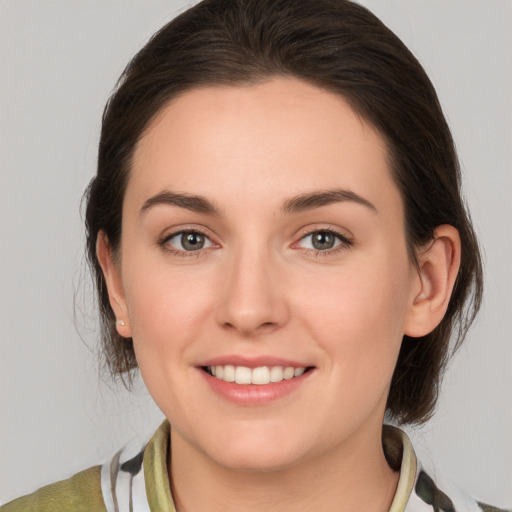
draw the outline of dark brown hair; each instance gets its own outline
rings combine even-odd
[[[86,218],[88,257],[96,283],[101,317],[103,352],[113,375],[128,375],[137,366],[132,341],[121,338],[116,331],[114,314],[110,306],[105,282],[95,254],[96,240],[100,230],[105,231],[114,254],[119,249],[122,226],[122,205],[136,143],[154,117],[170,99],[187,90],[201,85],[254,83],[276,77],[295,77],[342,95],[357,113],[376,128],[386,139],[394,178],[401,192],[405,207],[406,234],[411,259],[415,259],[415,248],[431,240],[436,226],[448,223],[458,229],[462,243],[462,261],[447,313],[438,327],[431,333],[419,339],[404,338],[392,382],[387,405],[388,413],[401,423],[420,423],[429,418],[436,404],[441,375],[452,350],[459,346],[480,305],[482,293],[482,272],[480,254],[475,235],[461,196],[459,167],[453,141],[434,89],[422,67],[396,35],[364,7],[346,0],[205,0],[183,13],[157,32],[127,66],[104,110],[96,176],[86,192],[87,203]]]

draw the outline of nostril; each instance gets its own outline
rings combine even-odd
[[[267,321],[259,323],[256,319],[256,321],[248,316],[244,318],[240,318],[236,321],[228,321],[224,322],[223,327],[229,330],[234,330],[238,332],[244,336],[256,336],[264,332],[268,332],[274,330],[279,326],[279,322]]]

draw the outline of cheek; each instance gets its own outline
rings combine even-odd
[[[155,266],[140,273],[136,267],[126,282],[125,288],[135,352],[142,378],[155,402],[169,419],[182,410],[183,397],[189,396],[190,391],[187,387],[187,383],[193,372],[194,351],[197,341],[204,338],[209,325],[207,312],[210,308],[213,283],[203,276],[199,279],[193,279],[185,272],[172,272],[167,268]]]
[[[303,313],[305,327],[318,342],[329,356],[332,364],[343,374],[344,378],[350,377],[354,382],[369,376],[387,380],[391,377],[402,341],[409,294],[409,263],[399,254],[397,258],[371,258],[371,261],[361,260],[356,263],[322,278],[305,282],[305,289],[293,295],[302,299],[299,306]],[[310,290],[317,290],[314,294]]]
[[[200,337],[202,330],[206,328],[208,311],[212,300],[212,290],[216,288],[210,273],[204,271],[196,274],[192,280],[189,271],[169,267],[163,262],[152,265],[131,265],[126,267],[125,291],[135,349],[142,370],[143,364],[168,366],[179,362],[188,363],[181,355],[186,351],[187,347]]]

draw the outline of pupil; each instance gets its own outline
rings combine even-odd
[[[182,243],[183,247],[187,250],[197,250],[202,248],[204,244],[204,236],[198,233],[189,233],[182,235]]]
[[[319,232],[313,235],[313,239],[312,242],[315,249],[322,250],[329,249],[334,246],[335,238],[331,233],[327,232]]]

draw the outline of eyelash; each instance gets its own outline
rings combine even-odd
[[[209,247],[200,249],[193,251],[189,251],[176,249],[169,245],[169,241],[174,238],[181,235],[188,234],[197,234],[202,236],[209,241],[212,245],[216,245],[211,241],[210,237],[200,230],[191,228],[189,229],[183,229],[165,236],[159,243],[163,250],[175,256],[182,257],[199,257],[203,255],[208,251]]]
[[[169,245],[170,240],[178,236],[186,234],[197,234],[206,238],[213,246],[217,245],[203,231],[191,228],[174,232],[164,237],[159,243],[163,250],[175,256],[182,257],[199,257],[210,251],[210,247],[203,248],[193,251],[189,251],[176,249]],[[336,246],[330,249],[323,250],[313,249],[305,249],[307,252],[312,251],[315,256],[325,257],[336,254],[353,246],[353,242],[348,238],[332,228],[315,229],[306,233],[300,237],[299,241],[294,243],[294,245],[317,233],[329,233],[336,237],[340,243]]]
[[[335,230],[331,228],[319,228],[308,232],[299,238],[299,242],[317,233],[328,233],[332,235],[337,238],[340,243],[336,246],[330,249],[325,250],[311,249],[305,249],[308,251],[313,251],[315,257],[325,257],[335,255],[353,246],[353,241],[346,236]]]

